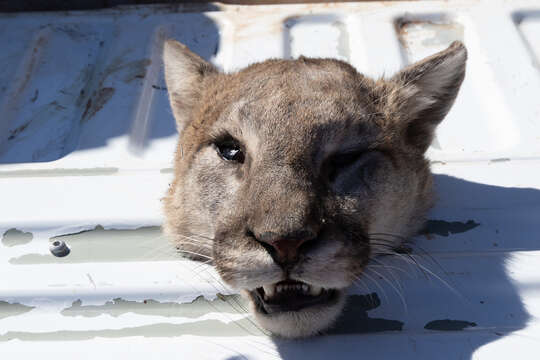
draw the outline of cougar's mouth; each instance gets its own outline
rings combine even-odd
[[[274,314],[283,312],[298,311],[319,305],[331,305],[337,301],[338,295],[338,290],[334,289],[328,289],[298,281],[290,280],[286,280],[275,283],[264,285],[250,292],[251,297],[255,303],[257,310],[264,314]]]

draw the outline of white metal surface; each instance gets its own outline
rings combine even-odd
[[[540,2],[532,0],[486,1],[379,2],[275,6],[206,6],[206,12],[159,6],[82,12],[0,15],[0,354],[2,359],[119,358],[148,359],[188,358],[201,359],[273,358],[296,359],[358,358],[441,359],[537,359],[540,355]],[[420,265],[416,267],[394,258],[392,265],[402,270],[384,271],[377,285],[368,279],[351,291],[351,305],[342,324],[328,336],[293,342],[269,338],[256,328],[242,308],[243,304],[217,281],[217,275],[208,267],[175,258],[170,245],[158,232],[161,221],[160,199],[171,177],[171,161],[177,135],[166,95],[160,56],[161,41],[172,36],[227,72],[268,57],[325,56],[347,60],[367,75],[390,74],[404,65],[441,49],[457,38],[465,42],[469,51],[467,76],[457,102],[441,126],[430,152],[440,201],[430,215],[430,235],[417,237],[413,255]],[[69,256],[60,259],[49,254],[49,244],[54,236],[72,234],[61,238],[72,248]],[[366,293],[376,293],[381,304],[361,305]]]

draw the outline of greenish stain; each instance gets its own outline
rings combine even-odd
[[[423,234],[434,234],[447,237],[452,234],[464,233],[465,232],[473,229],[481,225],[473,220],[469,220],[465,222],[453,221],[455,222],[450,222],[442,220],[428,220],[424,228],[420,233]]]
[[[27,243],[31,242],[33,238],[33,234],[29,232],[24,232],[15,228],[11,228],[4,233],[2,237],[2,244],[5,246],[10,247],[27,244]]]
[[[68,263],[108,262],[131,261],[176,260],[182,259],[173,245],[161,232],[160,227],[154,226],[123,230],[115,229],[105,229],[98,225],[94,229],[72,234],[57,236],[50,239],[51,242],[57,239],[65,240],[71,251],[69,256],[59,258],[49,254],[26,254],[9,260],[9,264],[20,265],[35,264]]]
[[[33,307],[24,305],[17,303],[9,303],[4,301],[0,301],[0,319],[4,319],[5,318],[19,315],[30,311],[35,308]]]
[[[190,303],[160,302],[154,300],[132,301],[117,298],[102,305],[87,305],[83,306],[80,300],[75,301],[72,306],[61,311],[63,316],[72,316],[95,317],[105,314],[117,317],[129,313],[152,316],[198,318],[212,312],[227,314],[247,314],[248,302],[238,294],[230,295],[218,294],[216,299],[210,301],[200,296]],[[353,295],[348,297],[347,304],[342,315],[334,327],[327,332],[331,334],[344,334],[369,333],[387,331],[401,331],[404,324],[400,321],[369,317],[367,312],[380,306],[380,300],[376,292],[368,295]]]
[[[266,335],[251,319],[244,319],[227,323],[217,320],[204,320],[195,322],[179,324],[162,323],[118,329],[82,330],[67,330],[47,332],[34,332],[10,331],[0,336],[0,342],[6,342],[11,340],[30,341],[74,341],[89,340],[97,338],[118,338],[138,336],[147,338],[164,337],[178,337],[184,335],[211,337],[261,336]]]
[[[111,175],[116,173],[120,170],[118,168],[108,167],[102,168],[74,169],[52,169],[30,170],[22,170],[0,171],[0,178],[33,177],[52,177],[75,176],[96,176]]]
[[[119,329],[81,330],[67,330],[47,332],[38,332],[10,331],[0,336],[0,343],[16,339],[22,341],[75,341],[88,340],[96,338],[117,338],[139,336],[150,338],[155,337],[176,337],[184,335],[190,335],[211,337],[252,336],[268,336],[268,331],[263,331],[250,316],[239,320],[226,323],[219,320],[205,320],[179,324],[162,323]],[[196,318],[211,312],[219,312],[225,315],[230,314],[247,313],[245,309],[247,303],[238,295],[225,295],[219,294],[216,299],[209,301],[200,296],[190,303],[181,304],[168,302],[161,303],[154,300],[148,300],[140,302],[124,300],[119,298],[98,306],[91,305],[82,306],[80,300],[73,303],[71,307],[63,310],[61,314],[65,316],[80,316],[93,317],[103,314],[108,314],[116,317],[126,313],[134,313],[152,316],[156,315],[170,317],[178,316]],[[403,323],[399,321],[375,318],[370,318],[366,312],[380,306],[380,299],[376,293],[366,295],[355,295],[349,296],[344,312],[334,327],[326,333],[331,335],[382,332],[383,331],[402,331]]]
[[[224,295],[218,294],[217,298],[210,301],[200,296],[190,303],[160,302],[150,299],[142,301],[131,301],[117,298],[107,302],[103,305],[88,305],[82,306],[81,300],[74,301],[72,306],[61,311],[61,314],[65,316],[72,316],[95,317],[106,314],[116,317],[129,313],[152,316],[197,318],[209,313],[214,312],[234,314],[242,313],[243,314],[247,313],[247,302],[239,295]]]
[[[460,320],[455,320],[445,319],[443,320],[435,320],[430,322],[426,324],[424,328],[428,330],[449,331],[460,331],[470,327],[474,327],[478,325],[473,322],[464,321]]]

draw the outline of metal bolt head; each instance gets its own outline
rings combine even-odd
[[[62,257],[66,256],[70,253],[70,249],[65,242],[61,240],[55,239],[50,245],[49,247],[50,251],[54,256],[58,257]]]

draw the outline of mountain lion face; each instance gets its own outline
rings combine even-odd
[[[165,200],[165,230],[180,250],[199,260],[211,260],[224,282],[248,298],[258,322],[273,333],[285,337],[303,337],[317,334],[332,325],[344,306],[346,289],[359,278],[370,259],[398,247],[402,238],[413,235],[423,223],[424,215],[432,204],[432,178],[424,153],[432,140],[435,127],[444,117],[453,103],[465,74],[466,48],[456,41],[447,49],[405,69],[389,79],[371,80],[345,62],[329,59],[267,60],[231,74],[222,73],[176,41],[167,41],[164,50],[165,74],[171,104],[180,134],[175,160],[175,175]],[[380,234],[400,234],[383,242],[376,240]]]

